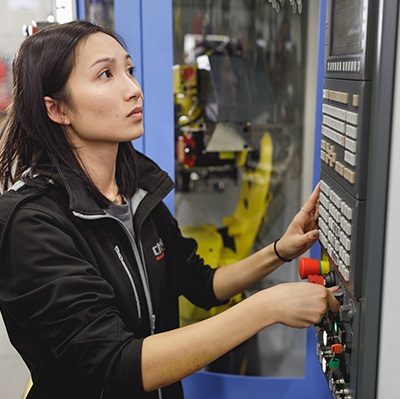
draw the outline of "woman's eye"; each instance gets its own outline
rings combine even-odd
[[[107,78],[107,79],[111,77],[111,72],[108,70],[107,70],[103,72],[98,76],[101,78]]]
[[[127,75],[128,74],[132,76],[134,76],[135,72],[135,68],[132,66],[133,67],[129,67],[127,71]]]

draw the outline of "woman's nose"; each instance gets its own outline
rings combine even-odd
[[[142,91],[140,85],[136,79],[131,76],[127,76],[127,81],[125,81],[126,87],[126,94],[128,98],[128,99],[133,98],[137,98],[142,96]]]

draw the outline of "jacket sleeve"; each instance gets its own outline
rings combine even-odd
[[[95,259],[90,259],[84,240],[71,234],[74,225],[60,217],[57,212],[26,207],[17,212],[10,226],[0,259],[0,305],[13,321],[15,331],[23,332],[24,336],[13,335],[13,345],[28,358],[35,355],[25,342],[28,335],[31,346],[32,341],[41,346],[40,353],[50,353],[54,362],[80,378],[88,378],[112,392],[118,393],[119,398],[142,397],[143,391],[141,371],[141,361],[142,339],[135,337],[124,324],[115,305],[113,288],[99,273],[95,265]]]
[[[187,238],[183,236],[176,220],[171,214],[165,205],[162,205],[166,214],[169,234],[166,236],[170,238],[169,246],[174,248],[173,261],[177,268],[178,294],[184,296],[194,304],[205,309],[224,304],[230,301],[220,301],[216,298],[213,287],[213,279],[216,270],[205,264],[203,259],[197,253],[198,246],[195,240],[191,238]]]

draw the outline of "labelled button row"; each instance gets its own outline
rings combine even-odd
[[[339,195],[332,189],[329,186],[324,180],[321,180],[320,187],[321,191],[320,196],[320,201],[328,210],[329,203],[332,202],[336,207],[340,209],[342,201]],[[322,200],[321,202],[321,198],[322,196]]]
[[[320,242],[332,260],[337,266],[345,281],[349,281],[350,277],[351,247],[351,241],[353,210],[329,185],[325,180],[321,179],[320,184],[320,199],[319,218],[318,223],[320,231]]]
[[[355,166],[356,162],[356,157],[357,141],[344,136],[329,128],[325,126],[322,126],[321,131],[322,136],[324,136],[342,147],[344,147],[349,154],[348,158],[347,160],[345,156],[345,161],[349,163],[350,165]],[[329,153],[335,152],[335,150],[329,148],[330,144],[325,140],[321,138],[321,149]]]
[[[336,207],[333,203],[329,203],[328,207],[328,211],[331,216],[337,223],[340,223],[341,217],[341,213],[340,209]]]
[[[350,271],[348,267],[346,267],[343,261],[339,260],[338,267],[339,272],[341,273],[345,281],[349,281],[350,279]]]
[[[341,176],[351,184],[355,184],[356,180],[356,175],[355,171],[349,168],[337,160],[337,154],[334,150],[334,146],[329,144],[322,140],[321,145],[320,157],[321,161],[332,168]],[[344,155],[344,159],[349,165],[354,167],[356,164],[356,158],[355,154],[345,151]]]
[[[350,111],[330,105],[331,104],[324,103],[322,106],[322,110],[323,114],[336,118],[343,122],[349,123],[356,126],[358,123],[358,113]]]
[[[327,115],[334,117],[341,120],[345,122],[346,120],[346,110],[341,108],[335,107],[331,105],[324,103],[322,106],[322,112]]]
[[[323,200],[323,202],[325,197],[326,199],[324,206],[328,209],[329,203],[329,199],[332,195],[332,201],[335,205],[336,207],[340,209],[343,214],[348,220],[352,220],[352,208],[343,200],[341,198],[338,194],[337,195],[324,180],[321,180],[320,185],[321,192],[320,195],[320,203],[321,201],[321,195],[322,193]]]
[[[333,90],[327,89],[323,89],[323,99],[325,99],[336,102],[344,104],[348,104],[349,102],[349,94],[350,93]]]
[[[321,130],[321,134],[326,137],[345,148],[346,137],[343,135],[333,130],[326,126],[322,126]]]
[[[337,248],[337,244],[332,244],[329,240],[328,236],[321,229],[319,239],[321,244],[327,252],[336,265],[338,266],[339,270],[347,282],[349,281],[350,269],[350,255],[339,243],[338,250],[334,250],[336,246]]]
[[[355,155],[357,147],[357,141],[347,137],[325,126],[322,126],[321,130],[321,134],[336,143],[343,147],[344,147],[349,151]],[[328,144],[326,141],[322,139],[321,142],[321,149],[325,150],[325,151],[329,152],[329,149],[326,148]],[[355,164],[350,163],[354,166]]]
[[[321,244],[325,249],[336,265],[341,265],[344,267],[341,273],[347,278],[350,267],[350,263],[351,259],[350,250],[347,250],[345,246],[343,245],[341,240],[337,238],[333,231],[331,231],[323,220],[319,221],[320,233],[319,240]],[[350,249],[351,245],[351,242],[349,238],[346,238],[347,242],[346,244]]]
[[[361,63],[360,60],[351,60],[349,61],[328,61],[327,64],[327,71],[330,72],[360,72],[361,67]]]
[[[324,114],[323,113],[322,124],[331,128],[334,129],[340,133],[344,134],[346,130],[346,123],[334,118],[328,116]]]
[[[346,251],[350,251],[351,247],[351,240],[345,233],[341,231],[340,234],[339,239],[341,243],[345,249]]]
[[[322,218],[319,222],[323,221],[329,229],[333,232],[335,236],[343,239],[341,240],[344,244],[346,242],[343,235],[341,238],[341,233],[343,233],[350,239],[352,232],[352,225],[347,219],[338,209],[334,207],[332,203],[324,204],[324,206],[321,201],[320,205],[322,213],[320,211],[320,217]],[[323,229],[326,234],[328,232]],[[347,245],[344,246],[347,248]]]

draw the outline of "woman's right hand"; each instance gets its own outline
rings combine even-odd
[[[267,296],[268,309],[274,313],[269,315],[277,323],[296,328],[306,328],[318,323],[323,315],[330,309],[334,312],[338,312],[340,308],[340,303],[334,296],[330,290],[321,285],[304,282],[295,282],[291,283],[281,283],[258,293]]]

